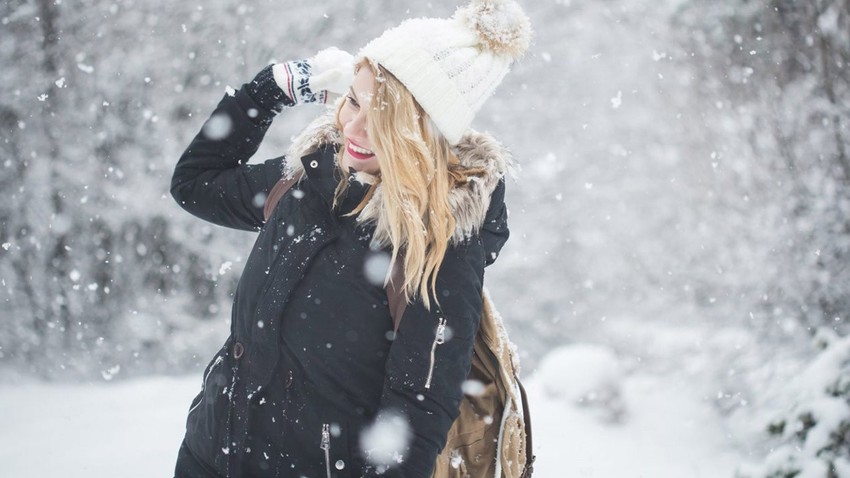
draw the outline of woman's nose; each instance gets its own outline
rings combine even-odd
[[[351,120],[347,126],[348,131],[349,135],[361,137],[366,137],[367,116],[365,111],[361,111]]]

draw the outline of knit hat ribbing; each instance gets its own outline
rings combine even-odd
[[[511,63],[525,52],[530,42],[531,30],[529,21],[517,3],[511,0],[473,0],[471,4],[458,9],[450,19],[423,18],[406,20],[396,27],[386,31],[363,47],[357,56],[368,59],[384,67],[403,83],[452,145],[457,144],[476,113],[508,72]]]

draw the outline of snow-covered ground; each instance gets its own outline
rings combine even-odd
[[[632,375],[621,383],[621,395],[627,409],[622,424],[607,423],[588,409],[571,405],[564,401],[550,398],[543,392],[543,381],[531,380],[529,386],[535,436],[535,449],[538,459],[534,474],[543,478],[573,477],[580,478],[709,478],[730,477],[743,458],[729,446],[720,419],[707,403],[686,386],[673,385],[658,377],[647,375]]]
[[[730,446],[719,418],[699,392],[701,386],[646,373],[621,373],[612,353],[603,347],[575,344],[554,350],[526,382],[532,406],[536,458],[536,478],[578,477],[583,478],[684,478],[731,477],[735,466],[743,460]],[[160,377],[83,385],[20,384],[0,386],[0,406],[4,417],[0,435],[0,478],[82,477],[141,478],[171,476],[188,404],[200,386],[198,375],[183,377]],[[576,404],[574,399],[584,397],[583,404]],[[596,394],[586,395],[593,388]]]
[[[77,385],[26,384],[0,387],[0,407],[3,417],[0,433],[0,477],[9,478],[83,477],[102,478],[166,477],[171,475],[177,450],[181,441],[186,411],[191,399],[200,387],[199,379],[195,376],[178,378],[158,377],[121,382]]]

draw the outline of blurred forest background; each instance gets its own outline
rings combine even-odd
[[[656,344],[625,324],[663,322],[704,332],[702,343],[678,343],[684,357],[703,344],[713,346],[718,409],[729,411],[754,394],[747,374],[820,332],[846,337],[850,327],[850,2],[844,0],[607,0],[601,1],[543,0],[523,2],[536,32],[534,44],[479,114],[473,127],[491,132],[513,151],[521,169],[508,185],[512,238],[486,280],[530,371],[551,348],[576,340],[602,342],[625,349],[629,340],[643,343],[635,361],[660,370],[684,367],[683,363],[652,359]],[[57,381],[197,370],[227,335],[231,296],[255,235],[205,224],[179,209],[168,192],[172,166],[229,86],[239,87],[269,62],[304,58],[329,45],[353,51],[405,17],[450,15],[457,2],[394,2],[387,0],[214,2],[7,0],[0,3],[0,191],[0,371],[6,376],[36,376]],[[254,161],[280,155],[291,139],[320,109],[305,107],[279,115]],[[758,340],[738,343],[730,331],[744,331]]]

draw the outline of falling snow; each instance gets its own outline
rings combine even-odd
[[[536,31],[529,49],[473,121],[473,128],[491,132],[512,151],[517,167],[506,180],[510,239],[485,278],[522,362],[535,424],[536,476],[764,477],[781,471],[798,477],[826,477],[833,448],[846,451],[832,463],[836,476],[850,476],[846,447],[830,447],[849,418],[846,395],[849,211],[847,2],[794,2],[794,8],[768,9],[770,1],[523,1]],[[247,106],[243,116],[206,117],[222,95],[232,96],[270,59],[304,54],[332,43],[354,50],[383,26],[409,16],[450,15],[459,5],[446,0],[425,3],[295,2],[267,4],[92,2],[85,10],[44,1],[36,17],[31,2],[10,2],[2,19],[5,41],[0,51],[6,87],[0,120],[6,133],[1,141],[4,201],[0,207],[0,476],[169,476],[184,429],[186,406],[197,392],[199,375],[230,330],[231,300],[257,232],[228,230],[183,213],[169,195],[172,168],[193,134],[226,141],[238,120],[258,122],[262,112]],[[372,461],[386,466],[401,460],[411,433],[403,417],[385,417],[363,435]],[[251,165],[284,154],[292,138],[321,107],[284,111],[264,136]],[[389,256],[373,253],[358,271],[374,285],[383,285]],[[252,194],[238,200],[257,214],[268,197],[262,184],[251,184]],[[316,239],[284,219],[275,227],[302,244]],[[468,379],[462,390],[473,397],[485,384]],[[254,322],[261,331],[277,330],[269,318]],[[488,26],[497,37],[505,36],[497,17]],[[227,157],[228,147],[206,152],[211,158]],[[339,471],[350,467],[340,460],[329,464]],[[302,200],[310,188],[292,190]]]

